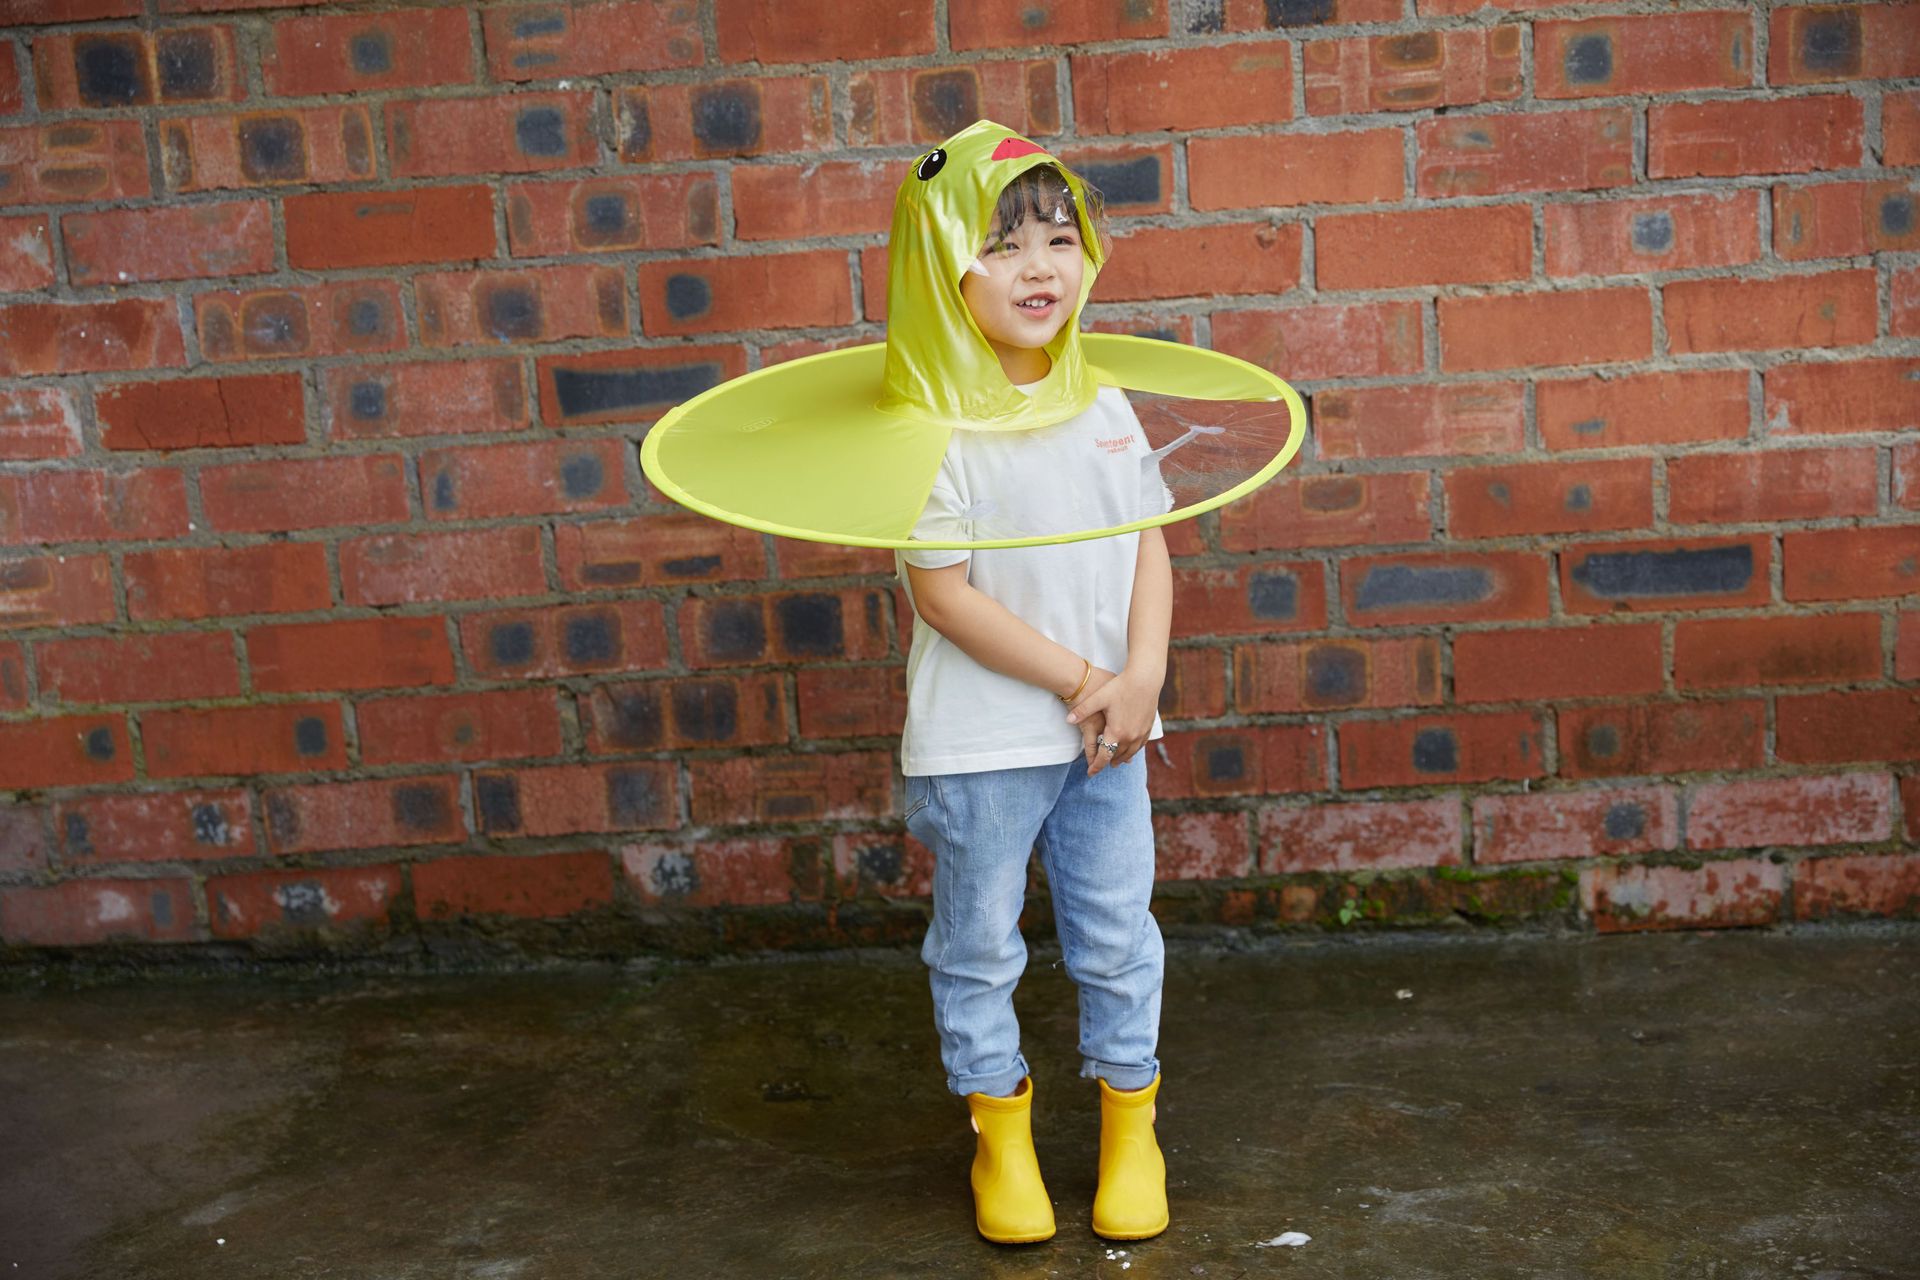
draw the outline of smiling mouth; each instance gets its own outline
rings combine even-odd
[[[1015,308],[1032,313],[1041,313],[1053,306],[1057,299],[1050,296],[1040,295],[1017,304]]]

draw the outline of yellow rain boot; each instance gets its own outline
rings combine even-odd
[[[1057,1230],[1052,1205],[1041,1178],[1030,1127],[1033,1084],[1027,1076],[1014,1096],[1005,1097],[976,1092],[966,1095],[974,1130],[978,1135],[976,1155],[971,1169],[971,1184],[975,1200],[977,1229],[984,1238],[997,1243],[1027,1243],[1049,1240]]]
[[[1112,1240],[1140,1240],[1163,1233],[1169,1222],[1165,1164],[1153,1128],[1157,1111],[1154,1101],[1161,1080],[1158,1074],[1150,1085],[1134,1091],[1114,1091],[1103,1077],[1099,1082],[1101,1094],[1101,1130],[1097,1188],[1091,1224],[1096,1235]]]

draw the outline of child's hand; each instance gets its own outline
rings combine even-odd
[[[1081,720],[1078,726],[1082,732],[1083,742],[1083,755],[1089,767],[1088,776],[1092,776],[1095,771],[1095,757],[1099,756],[1103,764],[1107,753],[1098,746],[1098,739],[1104,730],[1105,718],[1103,713],[1095,712]]]
[[[1102,723],[1095,733],[1104,733],[1108,741],[1117,741],[1120,747],[1113,753],[1096,747],[1089,771],[1091,777],[1108,765],[1126,763],[1140,750],[1151,731],[1160,693],[1159,686],[1148,687],[1148,680],[1132,671],[1117,673],[1094,667],[1081,698],[1073,704],[1068,720],[1083,727],[1083,740],[1087,734],[1085,726],[1097,716]]]

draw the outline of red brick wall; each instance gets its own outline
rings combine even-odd
[[[1527,0],[736,0],[302,9],[297,0],[0,0],[0,940],[15,950],[144,940],[277,949],[441,946],[481,937],[577,952],[909,939],[922,927],[929,861],[894,821],[905,609],[882,555],[763,538],[680,512],[647,490],[633,445],[668,404],[750,367],[880,335],[891,190],[911,156],[981,114],[1041,138],[1108,189],[1121,241],[1092,317],[1100,328],[1167,332],[1269,365],[1311,395],[1315,428],[1300,461],[1250,501],[1174,530],[1178,598],[1163,750],[1150,752],[1169,923],[1530,920],[1604,929],[1916,914],[1920,855],[1920,6],[1565,3],[1542,14]]]

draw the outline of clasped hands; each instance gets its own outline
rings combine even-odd
[[[1123,764],[1130,760],[1146,742],[1157,710],[1160,686],[1130,668],[1118,673],[1094,665],[1079,698],[1071,706],[1067,721],[1080,729],[1083,739],[1083,752],[1089,764],[1088,777],[1094,776],[1109,764]],[[1103,733],[1107,740],[1118,742],[1118,750],[1111,753],[1096,744]]]

